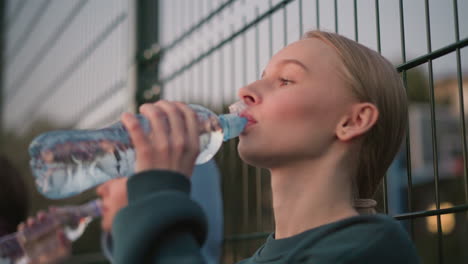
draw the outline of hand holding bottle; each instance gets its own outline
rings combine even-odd
[[[48,212],[39,212],[35,218],[29,218],[25,223],[19,224],[17,232],[0,237],[0,260],[7,259],[16,264],[26,264],[60,263],[70,255],[71,249],[71,242],[77,240],[84,232],[89,223],[95,218],[101,216],[102,212],[101,200],[97,199],[78,206],[51,207]]]
[[[57,217],[56,210],[52,207],[47,214],[42,211],[37,214],[36,218],[29,218],[26,223],[20,224],[18,228],[18,240],[24,250],[24,254],[27,258],[29,264],[62,263],[66,258],[70,256],[71,250],[71,243],[65,234],[63,226]]]
[[[151,104],[145,104],[140,107],[141,114],[147,118],[151,125],[152,129],[149,134],[145,134],[138,121],[133,115],[126,113],[122,115],[122,122],[127,129],[135,149],[136,154],[135,173],[152,169],[160,169],[169,170],[181,173],[189,177],[191,176],[197,156],[199,152],[199,124],[197,114],[185,104],[165,101],[158,101],[157,103]]]

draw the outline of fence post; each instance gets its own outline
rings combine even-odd
[[[3,52],[5,45],[5,37],[4,33],[5,27],[5,2],[7,1],[0,1],[0,132],[4,131],[3,130],[3,121],[1,117],[3,116],[3,92],[2,92],[4,88],[3,83],[3,69],[4,65],[3,61]]]
[[[135,99],[137,107],[146,102],[158,100],[160,97],[161,89],[157,83],[159,64],[159,55],[160,47],[158,42],[159,28],[158,17],[159,1],[149,0],[139,0],[137,3],[137,17],[136,21],[137,25],[136,36],[137,40],[136,42],[137,52],[136,56],[137,66],[137,86]]]

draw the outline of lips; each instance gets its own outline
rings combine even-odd
[[[240,114],[240,116],[245,118],[247,119],[247,123],[246,128],[253,125],[257,123],[257,122],[253,116],[252,116],[246,112],[244,112]]]

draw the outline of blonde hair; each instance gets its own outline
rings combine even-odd
[[[393,65],[386,59],[378,53],[356,42],[338,34],[320,31],[308,31],[303,38],[317,38],[334,48],[340,58],[343,67],[339,67],[338,72],[345,82],[349,84],[354,94],[359,101],[373,103],[379,111],[379,118],[375,125],[364,135],[358,159],[358,167],[355,177],[356,199],[369,199],[373,197],[387,170],[400,148],[406,132],[407,122],[407,96],[400,76]]]

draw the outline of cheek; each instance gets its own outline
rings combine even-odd
[[[311,100],[304,100],[304,98],[299,98],[296,96],[292,98],[285,98],[275,101],[278,102],[274,105],[272,105],[266,110],[268,113],[268,118],[265,120],[268,122],[272,122],[280,129],[297,129],[304,128],[309,123],[322,116],[323,116],[323,110],[320,105],[316,103]]]
[[[333,113],[334,109],[330,106],[329,102],[302,97],[302,98],[295,97],[294,100],[285,101],[276,108],[274,108],[268,122],[272,122],[269,129],[275,131],[274,136],[279,145],[286,147],[294,148],[313,147],[319,142],[327,142],[333,137],[335,128],[336,119]]]

